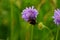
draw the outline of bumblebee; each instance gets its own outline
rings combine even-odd
[[[36,22],[36,17],[35,19],[31,18],[29,18],[28,22],[33,25],[34,25],[38,22]]]

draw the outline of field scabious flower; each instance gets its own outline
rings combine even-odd
[[[33,24],[35,21],[37,17],[38,13],[38,12],[35,8],[34,10],[34,6],[27,8],[23,10],[22,14],[22,18],[26,21],[31,23],[29,24]],[[32,21],[33,21],[33,22],[32,23]]]
[[[54,16],[53,16],[55,24],[59,25],[60,23],[60,10],[58,9],[54,11]]]

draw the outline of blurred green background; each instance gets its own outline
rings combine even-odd
[[[0,40],[60,40],[60,31],[58,31],[56,30],[58,29],[57,26],[53,21],[52,17],[54,13],[54,11],[55,9],[60,8],[60,0],[0,0]],[[37,18],[37,20],[38,24],[34,25],[34,26],[29,24],[29,23],[23,20],[22,17],[21,13],[26,7],[30,7],[33,6],[38,10],[39,14]],[[58,32],[58,36],[57,33],[57,31]]]

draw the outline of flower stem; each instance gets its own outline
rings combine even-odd
[[[49,30],[49,33],[51,33],[53,39],[50,40],[54,40],[54,37],[52,33],[52,29],[51,31],[48,27],[45,28]]]
[[[47,26],[46,29],[48,29],[50,32],[52,36],[53,34],[52,35],[52,30],[50,30]]]
[[[11,17],[10,15],[11,20],[10,18],[11,22],[10,20],[11,30],[10,39],[8,40],[13,40],[13,26],[14,28],[13,21],[13,9],[12,0],[10,0],[10,2],[11,14],[10,13]]]
[[[33,26],[32,24],[31,31],[31,40],[33,40]]]
[[[57,28],[56,40],[58,40],[59,28]]]

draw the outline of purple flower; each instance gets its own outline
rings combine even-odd
[[[38,13],[39,12],[35,9],[34,9],[33,5],[32,7],[27,8],[23,10],[22,15],[22,17],[25,21],[29,21],[31,19],[35,19],[37,17]]]
[[[60,10],[58,9],[54,11],[54,16],[53,16],[55,24],[59,25],[60,23]]]

